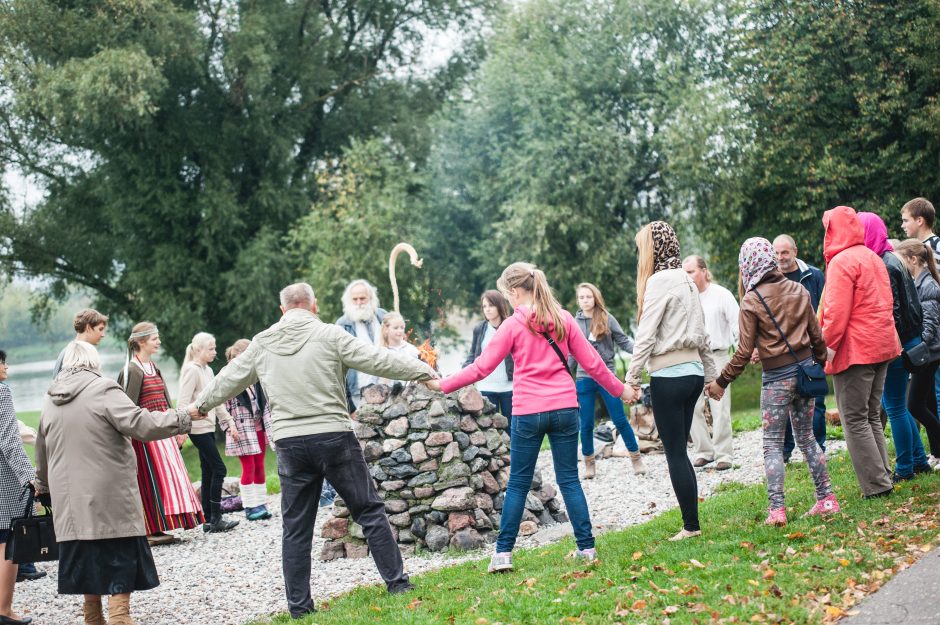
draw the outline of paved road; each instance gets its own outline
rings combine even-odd
[[[935,549],[930,553],[924,556],[914,565],[898,574],[881,589],[858,605],[861,614],[839,621],[839,625],[940,625],[940,549]]]

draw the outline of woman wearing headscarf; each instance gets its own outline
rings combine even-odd
[[[640,395],[640,377],[644,368],[649,370],[653,413],[666,456],[670,477],[682,513],[683,529],[669,539],[674,541],[701,535],[698,513],[698,493],[696,475],[686,449],[696,403],[703,390],[704,383],[714,380],[716,373],[706,330],[703,310],[697,288],[682,268],[679,241],[672,227],[665,222],[655,221],[645,226],[635,235],[638,251],[637,285],[638,326],[632,360],[626,378],[628,389],[625,394],[626,401],[636,401]]]
[[[190,431],[193,413],[200,420],[203,416],[183,408],[151,411],[135,405],[115,382],[101,375],[99,354],[92,344],[74,340],[64,350],[62,370],[44,397],[36,445],[37,491],[50,494],[55,514],[53,519],[59,550],[58,593],[84,595],[84,625],[105,625],[101,596],[109,595],[109,625],[133,625],[129,604],[131,592],[151,589],[160,584],[148,542],[136,472],[137,462],[133,446],[138,440],[155,441]]]
[[[909,350],[922,342],[923,326],[923,312],[913,279],[905,264],[894,252],[888,240],[887,229],[882,219],[874,213],[860,212],[858,218],[864,228],[865,246],[879,256],[886,266],[891,288],[894,326],[904,350]],[[909,374],[904,366],[902,357],[898,357],[888,366],[882,399],[882,404],[890,422],[896,457],[895,471],[892,477],[894,483],[914,478],[915,472],[929,471],[930,467],[920,436],[918,426],[907,406]]]
[[[880,414],[880,405],[888,363],[900,355],[901,349],[893,323],[891,288],[885,264],[878,256],[864,245],[864,229],[854,209],[846,206],[839,206],[824,213],[822,221],[825,230],[824,253],[827,265],[826,286],[820,308],[820,323],[827,348],[826,373],[832,375],[834,389],[848,449],[864,497],[888,496],[893,490]]]
[[[802,285],[786,278],[778,268],[776,254],[771,242],[756,236],[745,241],[739,253],[740,282],[739,344],[731,360],[715,381],[708,386],[707,395],[720,397],[731,382],[741,374],[756,348],[763,367],[761,399],[764,462],[769,504],[766,524],[780,526],[787,522],[784,500],[784,482],[785,468],[783,449],[787,424],[791,422],[796,442],[805,457],[815,484],[816,503],[807,515],[831,514],[839,511],[839,504],[833,492],[824,454],[814,438],[812,427],[815,398],[802,396],[797,391],[798,367],[825,362],[827,357],[826,346],[807,291]]]
[[[132,441],[137,460],[137,478],[146,524],[148,540],[151,545],[169,544],[179,542],[178,538],[165,532],[177,529],[192,529],[205,522],[202,506],[194,491],[177,443],[172,438],[152,441]],[[158,327],[150,322],[140,322],[134,326],[128,340],[129,358],[117,381],[134,404],[151,411],[169,411],[171,401],[163,376],[153,361],[153,356],[159,351],[161,344]]]

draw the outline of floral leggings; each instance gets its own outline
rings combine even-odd
[[[766,383],[762,386],[760,403],[762,412],[763,452],[770,509],[784,508],[784,486],[785,464],[783,458],[783,449],[787,422],[791,423],[796,442],[807,461],[815,486],[817,501],[833,493],[824,453],[815,440],[812,427],[815,398],[800,396],[796,390],[796,377]]]

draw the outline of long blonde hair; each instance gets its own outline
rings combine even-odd
[[[385,348],[389,348],[389,340],[388,333],[393,322],[400,321],[404,324],[404,319],[401,314],[394,312],[387,312],[383,318],[379,335],[378,345]]]
[[[594,310],[591,321],[590,330],[596,340],[600,340],[610,332],[609,327],[609,314],[605,304],[604,299],[598,287],[591,283],[584,282],[577,285],[576,290],[576,297],[579,290],[583,289],[587,290],[592,294],[594,301]]]
[[[637,275],[636,279],[637,301],[637,323],[639,323],[643,312],[643,305],[647,283],[653,273],[654,265],[654,245],[652,233],[652,222],[643,227],[636,235],[635,240],[637,247]]]
[[[215,337],[211,334],[206,332],[200,332],[193,336],[191,342],[186,349],[183,364],[190,362],[195,360],[196,354],[204,350],[210,341],[214,341]]]
[[[516,262],[505,268],[497,282],[497,287],[507,295],[512,288],[522,289],[531,293],[533,301],[533,313],[527,321],[527,326],[532,333],[539,333],[546,330],[549,326],[553,326],[556,337],[559,341],[566,339],[566,332],[562,315],[562,307],[554,296],[544,273],[533,264],[524,262]]]

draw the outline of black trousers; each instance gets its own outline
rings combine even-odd
[[[228,472],[218,450],[213,432],[204,434],[190,434],[190,439],[199,452],[201,468],[201,501],[207,522],[212,522],[221,516],[221,496],[224,478]]]
[[[650,387],[654,417],[665,452],[671,482],[677,497],[685,530],[696,531],[700,530],[698,515],[698,499],[697,480],[694,469],[687,452],[687,443],[691,428],[695,406],[704,386],[704,377],[695,375],[676,377],[651,377]]]
[[[940,361],[935,361],[912,374],[908,392],[907,405],[909,411],[918,423],[924,426],[927,433],[930,450],[930,454],[936,457],[940,457],[940,419],[938,419],[938,409],[935,388],[935,374],[940,365]]]
[[[379,498],[358,441],[352,432],[336,432],[285,438],[277,441],[278,474],[280,478],[283,533],[282,538],[282,563],[289,611],[294,618],[313,611],[310,583],[313,531],[324,479],[329,480],[350,511],[351,519],[361,526],[375,564],[390,591],[408,584],[408,576],[404,573],[402,556],[391,530],[383,501]]]

